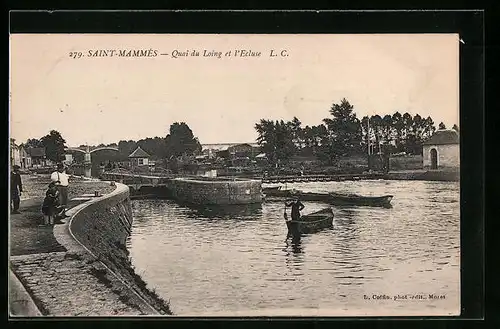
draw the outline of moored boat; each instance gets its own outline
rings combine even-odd
[[[354,194],[346,195],[335,193],[329,193],[330,204],[341,205],[354,205],[377,206],[390,206],[391,200],[392,202],[393,197],[392,195],[376,196],[362,196]]]
[[[305,192],[294,190],[287,190],[274,187],[272,188],[264,188],[263,191],[266,197],[287,198],[298,197],[303,201],[307,201],[324,202],[333,205],[348,205],[371,206],[388,207],[393,199],[393,195],[375,196],[364,196],[353,194],[341,194],[332,192],[330,193],[323,193]]]
[[[332,226],[333,222],[334,214],[332,208],[326,208],[319,211],[309,214],[301,216],[299,220],[291,220],[286,222],[288,229],[289,233],[293,235],[299,234],[303,234],[312,233]]]
[[[277,197],[281,198],[283,197],[285,198],[290,197],[295,194],[296,190],[291,190],[283,189],[280,187],[269,187],[267,188],[263,188],[262,191],[266,198],[267,197]]]

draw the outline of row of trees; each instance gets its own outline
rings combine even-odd
[[[187,124],[183,122],[176,122],[170,126],[170,130],[166,137],[145,138],[138,141],[128,140],[122,140],[117,143],[95,145],[98,147],[113,147],[119,150],[118,154],[113,151],[106,152],[105,158],[114,161],[123,161],[127,160],[129,155],[139,146],[144,150],[151,155],[153,159],[171,159],[183,155],[190,155],[195,154],[201,151],[201,144]],[[29,139],[22,145],[26,148],[45,148],[46,158],[56,162],[64,160],[66,141],[58,131],[52,130],[49,134],[38,139],[36,138]],[[101,156],[98,151],[92,155],[96,161],[100,161]],[[76,158],[84,156],[81,154],[75,153]],[[88,145],[79,145],[83,148]]]
[[[372,153],[388,153],[405,152],[411,154],[422,154],[422,143],[436,131],[432,117],[423,118],[418,113],[413,116],[408,113],[395,112],[394,114],[382,116],[378,115],[368,116],[358,119],[353,107],[344,97],[339,104],[333,104],[330,109],[330,117],[324,119],[320,125],[302,127],[300,120],[295,117],[290,121],[279,120],[275,121],[262,119],[255,126],[258,136],[257,141],[267,156],[271,164],[276,165],[288,161],[292,156],[297,155],[315,156],[319,159],[333,165],[340,157],[367,154],[368,150]],[[445,129],[445,125],[441,122],[438,128]],[[458,127],[454,124],[453,128],[458,132]]]
[[[202,147],[197,137],[195,137],[189,126],[183,122],[176,122],[170,126],[169,132],[166,137],[145,138],[138,141],[129,140],[129,141],[122,140],[117,144],[111,144],[118,148],[121,157],[125,159],[139,146],[156,160],[161,159],[172,159],[184,155],[192,155],[201,152]]]

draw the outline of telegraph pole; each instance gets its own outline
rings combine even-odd
[[[370,125],[370,116],[368,116],[367,125],[367,144],[368,162],[368,170],[371,170],[371,142]]]

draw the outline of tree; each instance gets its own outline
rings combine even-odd
[[[430,137],[435,131],[434,123],[431,117],[423,118],[418,114],[415,114],[411,121],[411,127],[405,139],[405,151],[412,154],[422,154],[422,147],[423,141]],[[408,128],[406,124],[404,128]]]
[[[392,116],[392,125],[394,130],[395,138],[395,144],[397,152],[399,152],[403,151],[403,132],[404,126],[403,117],[397,110]]]
[[[121,161],[125,161],[128,160],[128,156],[137,148],[137,144],[135,141],[131,140],[128,141],[122,140],[118,142],[118,147]]]
[[[44,147],[42,141],[38,139],[34,138],[32,139],[28,139],[26,143],[23,145],[27,148],[40,148]]]
[[[379,115],[375,115],[370,118],[370,128],[373,129],[373,133],[375,138],[374,153],[380,153],[381,151],[381,146],[380,148],[382,137],[382,125],[383,127],[382,119]]]
[[[51,130],[49,134],[41,138],[42,145],[45,147],[45,151],[47,159],[57,162],[64,160],[65,146],[65,141],[59,132],[55,130]]]
[[[268,160],[271,165],[276,168],[283,164],[288,162],[291,157],[297,152],[297,145],[293,142],[294,133],[296,137],[297,131],[294,127],[297,127],[297,123],[293,124],[293,122],[275,121],[262,119],[255,126],[258,136],[257,141],[263,153],[265,153]]]
[[[424,125],[422,135],[422,141],[424,141],[432,136],[436,129],[434,125],[434,122],[430,116],[424,120]]]
[[[364,149],[367,149],[370,141],[371,141],[372,131],[374,130],[370,127],[369,120],[369,116],[364,116],[361,120],[362,135],[363,145]]]
[[[309,125],[302,129],[302,138],[303,146],[302,153],[309,155],[316,155],[318,154],[321,143],[325,139],[327,135],[327,131],[326,127],[322,124],[319,125],[310,127]]]
[[[157,159],[161,159],[165,158],[166,154],[166,145],[165,138],[157,137],[151,138],[147,137],[149,138],[139,140],[137,143],[138,147],[139,146],[149,154],[150,154],[152,158]]]
[[[303,147],[304,141],[303,131],[301,127],[301,123],[299,119],[297,117],[293,117],[292,121],[286,123],[290,126],[290,127],[292,134],[292,140],[298,149],[300,149]]]
[[[304,148],[311,149],[312,149],[313,141],[313,134],[312,129],[310,126],[306,125],[302,130],[302,134],[304,146]]]
[[[381,127],[381,132],[383,144],[388,145],[392,142],[394,134],[393,122],[392,117],[391,115],[386,115],[382,118]]]
[[[328,137],[323,145],[323,151],[328,155],[330,163],[334,163],[337,158],[341,156],[353,154],[359,152],[362,138],[361,131],[361,123],[352,109],[354,108],[344,97],[339,104],[333,104],[330,110],[330,114],[333,118],[325,118],[323,121],[327,127]]]
[[[165,143],[165,154],[167,158],[174,157],[178,157],[182,155],[192,155],[201,152],[201,145],[196,137],[194,136],[192,131],[186,123],[182,122],[176,122],[170,126],[170,133],[166,136]]]
[[[441,131],[442,130],[446,129],[446,127],[444,123],[442,122],[441,121],[438,127]]]
[[[422,134],[424,129],[425,123],[424,119],[417,113],[413,118],[413,123],[411,128],[411,132],[407,141],[409,153],[414,154],[421,154]]]
[[[402,117],[402,139],[403,147],[404,151],[409,152],[408,148],[407,143],[408,145],[408,139],[412,129],[413,123],[413,117],[407,112],[405,112]]]

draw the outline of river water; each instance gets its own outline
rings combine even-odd
[[[262,206],[199,210],[182,206],[168,200],[132,200],[134,222],[128,245],[136,271],[166,300],[170,300],[175,315],[198,316],[306,315],[342,316],[399,315],[459,315],[460,301],[459,183],[445,182],[402,181],[378,181],[307,183],[288,184],[288,188],[297,188],[305,191],[324,192],[332,191],[374,195],[393,194],[391,209],[371,207],[334,207],[335,218],[333,228],[292,240],[286,238],[287,230],[283,217],[283,202],[264,202]],[[328,206],[321,203],[305,202],[304,215]]]

